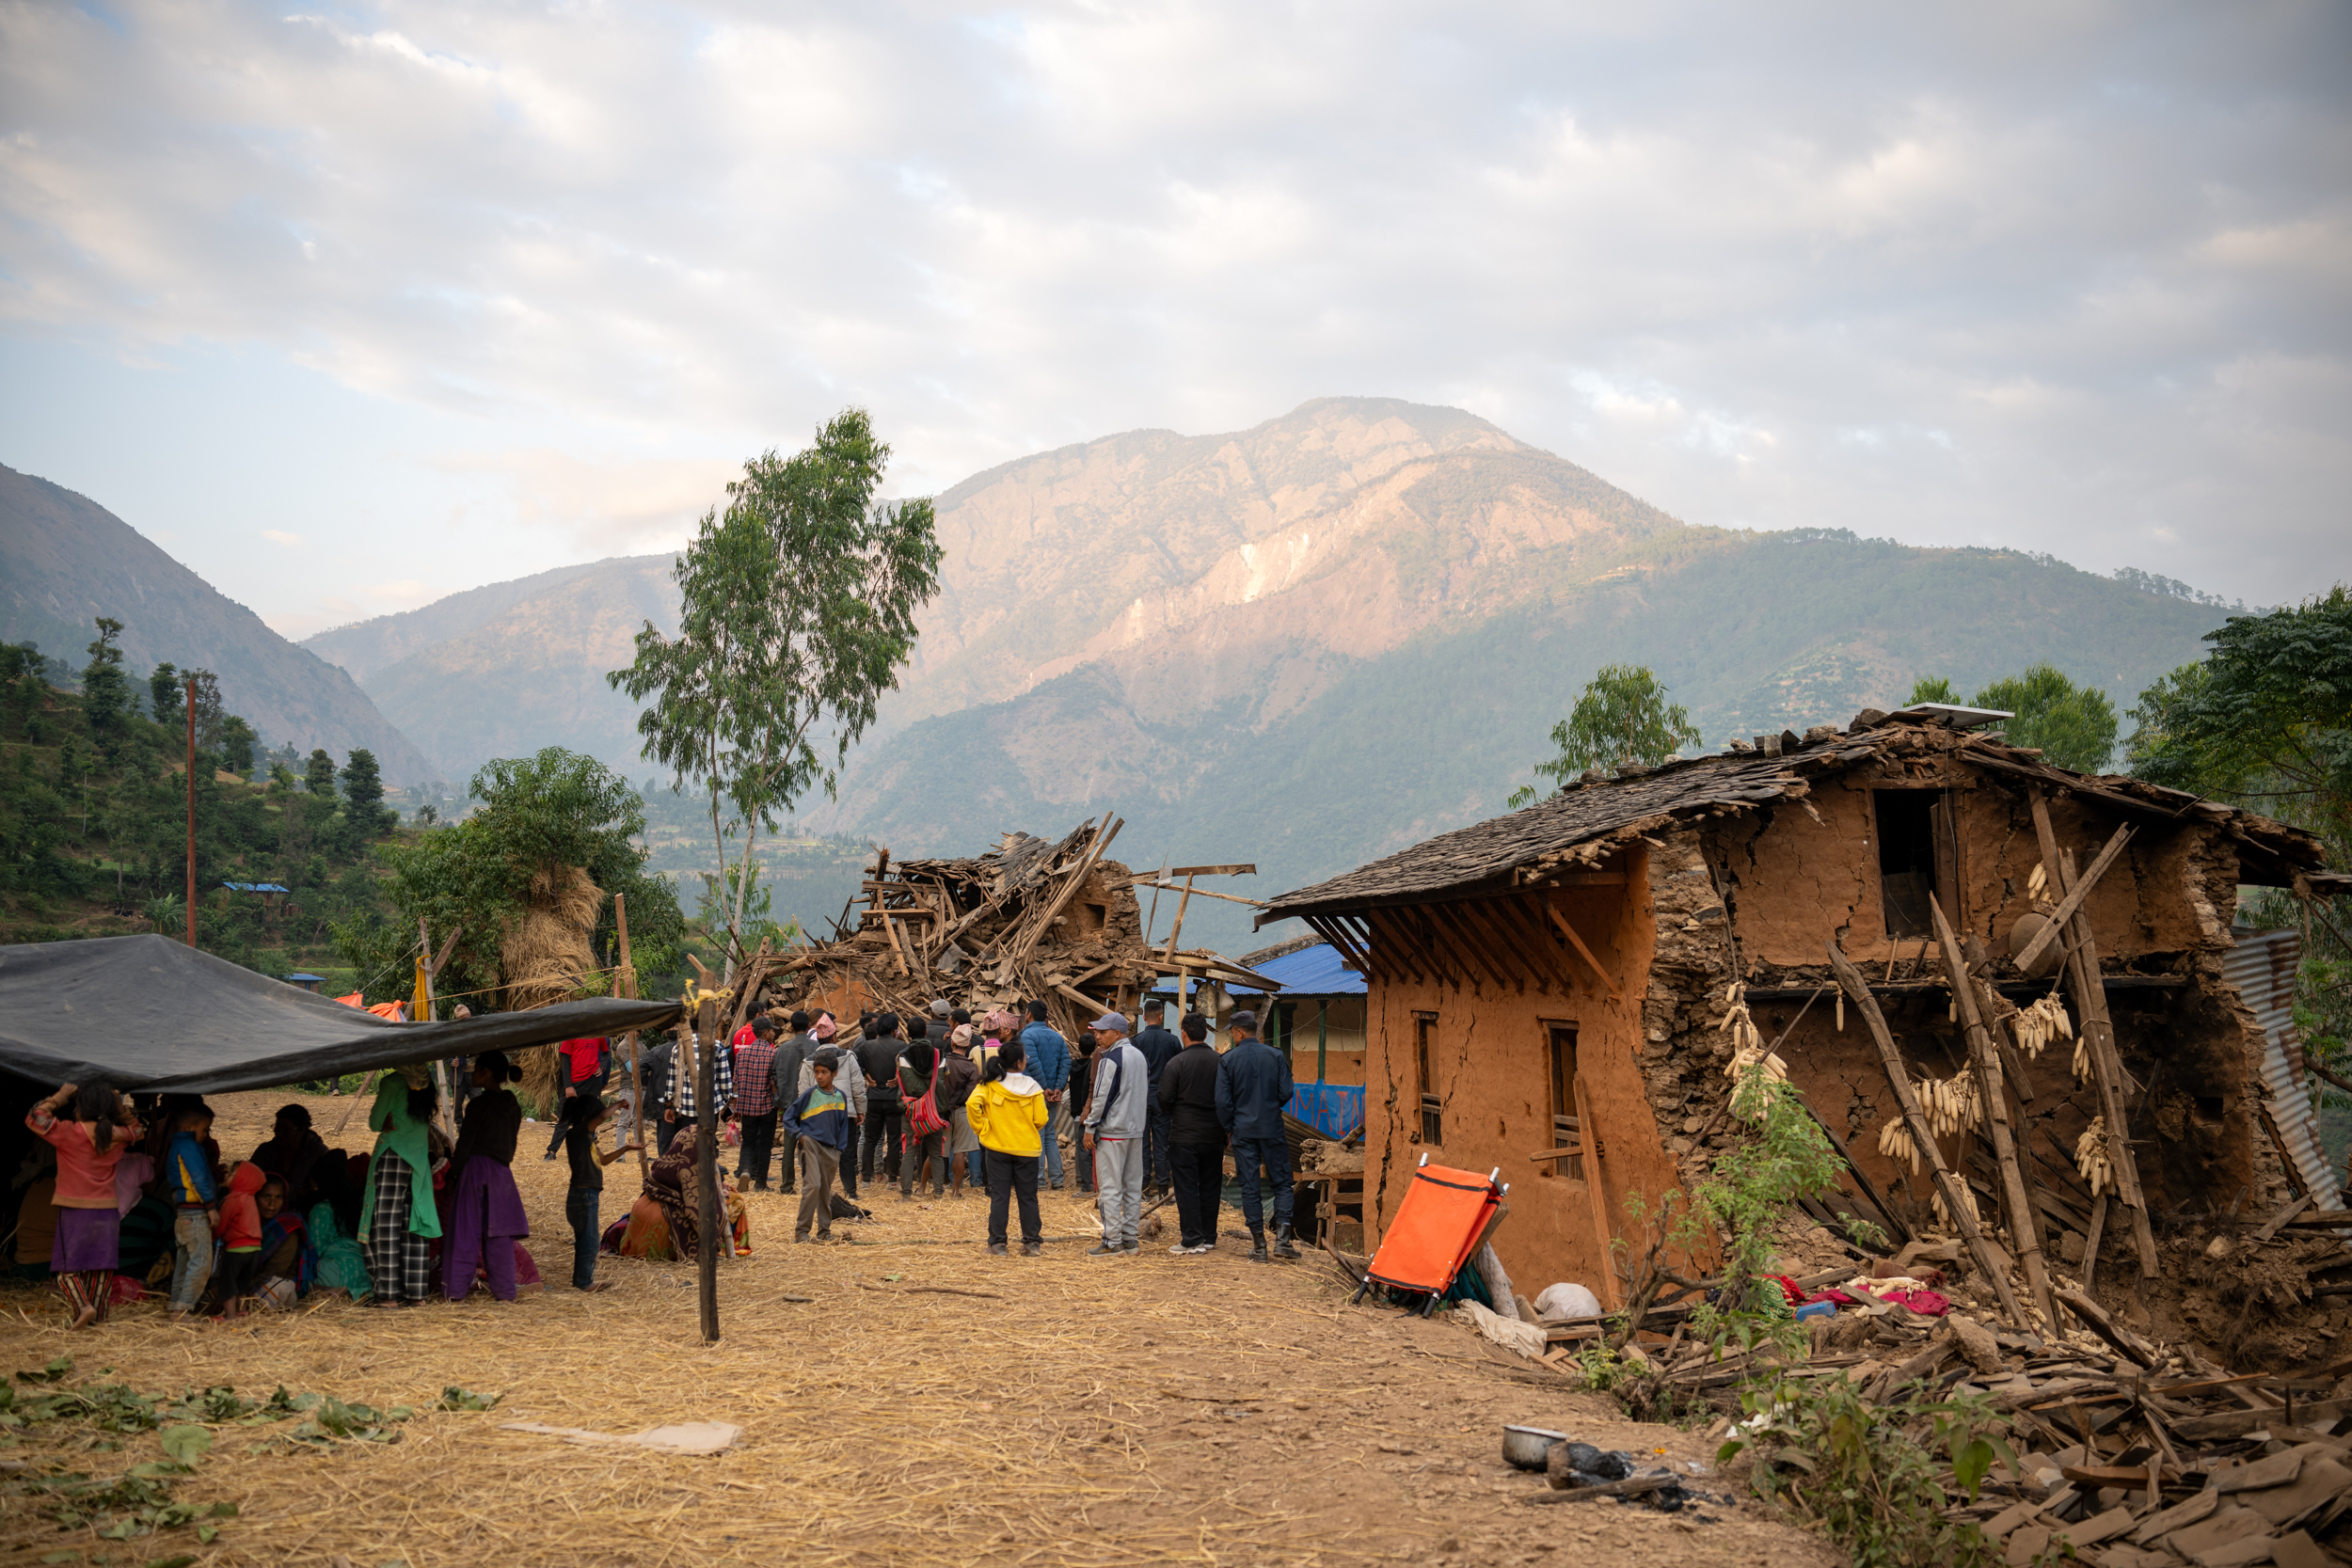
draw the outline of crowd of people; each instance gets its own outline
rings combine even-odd
[[[737,1160],[716,1196],[728,1251],[749,1251],[747,1192],[798,1195],[794,1241],[821,1243],[874,1181],[898,1186],[899,1202],[987,1194],[987,1250],[1037,1256],[1045,1243],[1038,1193],[1074,1184],[1096,1200],[1102,1233],[1088,1257],[1136,1256],[1148,1201],[1174,1203],[1181,1257],[1216,1249],[1226,1153],[1232,1150],[1253,1260],[1297,1257],[1282,1113],[1294,1091],[1288,1056],[1259,1040],[1252,1013],[1234,1013],[1229,1050],[1211,1049],[1209,1021],[1194,1013],[1168,1031],[1162,1002],[1147,1002],[1138,1032],[1117,1011],[1094,1019],[1073,1050],[1041,1003],[974,1015],[941,1000],[923,1018],[867,1012],[846,1036],[832,1012],[768,1010],[710,1053],[708,1100],[698,1092],[701,1043],[688,1027],[646,1052],[614,1104],[605,1097],[616,1069],[608,1040],[564,1041],[548,1160],[566,1159],[574,1288],[593,1292],[599,1251],[660,1260],[695,1255],[703,1223],[696,1132],[735,1124]],[[213,1133],[214,1111],[193,1095],[128,1097],[103,1085],[65,1084],[26,1114],[36,1151],[19,1173],[18,1273],[46,1267],[79,1329],[103,1320],[113,1303],[160,1290],[173,1316],[224,1317],[289,1307],[321,1288],[385,1307],[462,1299],[479,1288],[503,1302],[540,1283],[514,1165],[525,1115],[510,1085],[522,1074],[501,1052],[452,1063],[453,1138],[444,1130],[431,1066],[419,1063],[384,1074],[368,1110],[374,1147],[363,1155],[326,1147],[300,1103],[279,1110],[270,1137],[243,1161],[226,1162]],[[650,1133],[658,1149],[628,1214],[600,1223],[605,1169]],[[607,1148],[603,1131],[625,1112],[629,1130]]]

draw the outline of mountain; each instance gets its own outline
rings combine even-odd
[[[674,635],[678,606],[670,555],[647,555],[571,566],[450,596],[421,609],[320,633],[303,646],[359,676],[371,695],[452,780],[462,784],[485,761],[558,745],[599,758],[635,778],[649,768],[638,756],[635,703],[607,687],[604,673],[631,663],[634,633],[648,619]]]
[[[972,477],[935,499],[946,564],[915,658],[830,802],[814,802],[798,829],[870,837],[902,853],[969,851],[1009,826],[1045,833],[1113,806],[1128,819],[1117,852],[1131,864],[1257,862],[1259,877],[1219,889],[1263,895],[1501,810],[1597,667],[1645,662],[1661,673],[1712,743],[1898,705],[1920,673],[1947,674],[1962,690],[2044,657],[2128,705],[2157,673],[2196,657],[2220,611],[2019,552],[1913,547],[1821,530],[1760,534],[1689,525],[1467,412],[1384,399],[1321,399],[1248,431],[1205,436],[1135,431],[1023,458]],[[549,573],[312,639],[348,651],[376,701],[456,777],[482,759],[559,740],[641,774],[629,705],[602,687],[642,619],[675,626],[668,557],[633,557]],[[1240,906],[1192,901],[1185,931],[1235,950],[1251,944]]]
[[[215,672],[227,710],[243,715],[269,743],[326,748],[341,758],[357,746],[373,751],[387,783],[405,785],[438,780],[439,774],[347,673],[284,640],[246,608],[226,597],[118,517],[83,495],[0,465],[0,641],[37,642],[44,652],[80,668],[100,615],[120,620],[126,665],[139,674],[165,661]]]

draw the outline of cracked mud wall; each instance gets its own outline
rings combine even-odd
[[[1368,997],[1366,1216],[1375,1237],[1384,1232],[1423,1151],[1414,1051],[1417,1015],[1435,1014],[1431,1068],[1442,1119],[1442,1143],[1425,1149],[1433,1162],[1484,1174],[1497,1165],[1509,1186],[1509,1214],[1494,1234],[1496,1251],[1527,1295],[1561,1279],[1581,1283],[1605,1296],[1601,1281],[1613,1266],[1606,1236],[1597,1234],[1589,1190],[1528,1157],[1552,1146],[1549,1043],[1553,1023],[1571,1023],[1577,1030],[1577,1065],[1599,1131],[1601,1184],[1613,1231],[1627,1234],[1626,1195],[1638,1192],[1645,1204],[1680,1180],[1647,1099],[1643,1025],[1656,919],[1642,846],[1624,855],[1625,886],[1562,889],[1558,904],[1619,988],[1613,998],[1554,933],[1521,932],[1558,950],[1568,985],[1497,986],[1491,977],[1462,975],[1459,983],[1375,978]],[[1383,911],[1374,911],[1375,942],[1379,942]]]

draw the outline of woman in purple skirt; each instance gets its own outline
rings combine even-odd
[[[115,1168],[142,1134],[138,1124],[117,1090],[94,1084],[80,1086],[68,1082],[27,1113],[26,1127],[56,1149],[56,1226],[50,1264],[60,1292],[75,1314],[71,1327],[76,1330],[104,1320],[110,1304],[112,1277],[119,1261],[119,1212],[115,1188]]]
[[[450,1301],[461,1301],[470,1291],[478,1271],[486,1271],[493,1297],[510,1303],[517,1297],[515,1240],[529,1235],[525,1213],[511,1169],[521,1125],[520,1104],[504,1085],[522,1076],[502,1053],[492,1051],[476,1057],[471,1081],[482,1093],[469,1103],[451,1161],[447,1190],[453,1195],[444,1213],[444,1293]]]

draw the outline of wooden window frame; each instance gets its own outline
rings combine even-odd
[[[1581,1068],[1577,1053],[1580,1046],[1580,1027],[1574,1020],[1540,1019],[1543,1031],[1551,1148],[1581,1148],[1584,1133],[1578,1120],[1575,1093],[1576,1076]],[[1583,1179],[1585,1161],[1581,1151],[1574,1157],[1546,1161],[1538,1174],[1542,1179]],[[1566,1034],[1566,1073],[1563,1076],[1562,1034]]]
[[[1420,1114],[1421,1141],[1423,1147],[1443,1148],[1442,1101],[1436,1091],[1434,1065],[1432,1059],[1435,1035],[1439,1020],[1437,1012],[1417,1010],[1412,1015],[1414,1022],[1414,1057],[1417,1098]]]

